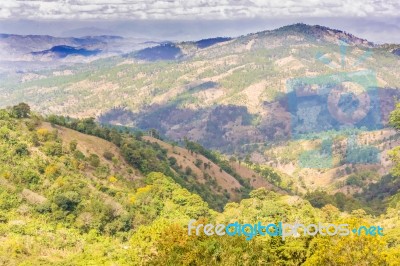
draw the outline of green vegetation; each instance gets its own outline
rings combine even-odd
[[[397,217],[400,210],[398,194],[388,193],[389,207],[381,216],[368,215],[362,210],[349,211],[358,203],[339,193],[330,197],[322,192],[310,193],[306,196],[310,202],[297,196],[281,195],[263,188],[251,191],[248,199],[227,203],[223,212],[216,212],[198,195],[191,193],[176,182],[174,177],[156,171],[164,171],[176,175],[170,166],[176,164],[173,158],[166,158],[165,153],[154,145],[144,141],[140,133],[122,132],[112,128],[101,127],[91,119],[77,120],[51,116],[50,120],[92,135],[97,135],[118,144],[115,151],[102,150],[98,153],[88,152],[84,149],[85,141],[96,141],[96,137],[85,135],[90,140],[76,139],[64,142],[66,131],[60,127],[51,127],[34,114],[28,112],[28,118],[17,117],[11,110],[0,110],[0,238],[0,263],[4,265],[243,265],[352,265],[359,263],[370,265],[396,265],[400,258],[400,222]],[[347,237],[334,236],[290,237],[284,241],[279,237],[258,236],[249,241],[243,236],[188,236],[187,225],[190,218],[205,223],[228,223],[234,221],[253,223],[260,221],[265,224],[270,222],[303,223],[346,223],[353,227],[363,225],[381,225],[384,229],[385,236],[381,237],[351,235]],[[225,162],[219,156],[190,141],[186,141],[186,146],[195,152],[206,155],[215,162]],[[370,185],[369,195],[398,183],[398,178],[388,177],[378,185]],[[368,173],[349,176],[350,185],[356,185],[370,178],[377,178]],[[116,165],[119,151],[134,168],[120,163]],[[188,175],[192,174],[190,170],[183,170]],[[200,166],[202,161],[195,161]]]
[[[354,210],[361,209],[369,209],[367,204],[363,205],[360,201],[350,196],[346,196],[344,193],[338,192],[333,195],[328,194],[325,191],[317,190],[312,192],[308,192],[304,197],[309,201],[311,205],[317,208],[321,208],[327,205],[332,205],[339,209],[339,210],[344,211],[350,212]]]
[[[199,195],[213,208],[217,210],[222,210],[225,205],[230,199],[229,193],[223,191],[218,186],[215,180],[206,175],[206,183],[204,184],[197,181],[198,177],[193,173],[191,168],[183,169],[176,162],[172,156],[168,158],[167,151],[155,143],[144,141],[142,132],[130,132],[128,128],[118,130],[117,128],[97,125],[93,118],[83,119],[73,119],[61,116],[50,115],[47,119],[51,123],[73,129],[83,133],[96,136],[111,142],[119,147],[124,158],[128,163],[145,175],[154,172],[160,172],[173,178],[176,182],[190,191]],[[233,177],[237,179],[244,188],[240,192],[240,198],[248,197],[251,187],[248,182],[235,172],[229,165],[228,161],[222,159],[212,152],[193,142],[186,141],[186,147],[192,152],[197,152],[204,155]],[[92,167],[99,167],[99,159],[97,155],[90,155],[88,159],[89,163]],[[111,155],[106,153],[102,156],[108,160],[113,159]],[[153,129],[151,135],[160,138],[159,134]],[[50,151],[55,152],[60,150],[50,146]],[[214,192],[216,188],[219,193]]]
[[[191,141],[185,138],[184,140],[185,146],[189,151],[201,154],[203,155],[210,160],[220,166],[222,170],[223,170],[237,179],[241,185],[245,188],[245,192],[244,190],[245,195],[250,191],[251,187],[248,180],[244,179],[238,174],[236,173],[230,165],[228,160],[224,159],[218,152],[208,150],[199,144]]]
[[[139,62],[129,57],[117,57],[61,68],[70,74],[57,76],[50,70],[33,73],[20,73],[1,79],[0,100],[2,107],[22,101],[29,102],[34,110],[48,114],[53,112],[64,116],[49,115],[45,120],[31,111],[30,105],[22,103],[0,111],[0,265],[400,265],[400,147],[394,147],[400,135],[381,131],[382,139],[371,131],[361,140],[366,128],[332,130],[325,115],[320,117],[321,132],[310,133],[299,129],[298,136],[287,142],[290,133],[297,133],[287,125],[285,96],[291,79],[309,77],[322,86],[338,72],[355,71],[361,68],[350,68],[368,48],[351,44],[352,37],[338,31],[298,24],[277,30],[242,36],[221,45],[196,50],[193,44],[181,44],[186,59],[175,61]],[[254,223],[258,222],[345,223],[352,225],[380,225],[384,227],[385,237],[360,236],[338,237],[321,236],[289,238],[283,241],[278,237],[257,237],[247,242],[244,237],[188,236],[186,225],[191,218],[203,223],[232,222]],[[368,59],[368,69],[375,71],[379,80],[377,93],[386,100],[396,96],[399,82],[398,57],[390,53],[391,47],[372,47],[373,54]],[[100,125],[93,118],[73,119],[66,116],[84,117],[100,114],[111,122],[129,126],[135,124],[157,139],[166,136],[174,137],[176,141],[192,132],[203,145],[185,139],[183,144],[192,157],[185,164],[157,143],[148,141],[142,132],[134,132],[126,128]],[[262,188],[254,190],[249,179],[244,179],[223,154],[206,149],[211,147],[236,156],[265,180],[297,195],[281,195]],[[373,166],[357,167],[356,165],[376,162],[379,149],[388,150],[393,167],[390,173],[381,177]],[[349,37],[345,70],[328,67],[314,58],[325,56],[329,62],[340,63],[339,48],[335,42],[343,37]],[[217,164],[216,175],[226,172],[242,185],[233,192],[221,186],[209,172],[210,164]],[[400,103],[390,117],[390,124],[400,130]],[[304,166],[316,166],[321,169],[298,170],[299,157]],[[350,148],[344,137],[360,135]],[[282,174],[273,167],[281,167],[295,177]],[[197,158],[201,154],[212,162]],[[259,163],[251,163],[252,157],[259,159]],[[337,167],[336,171],[329,171],[330,166]]]

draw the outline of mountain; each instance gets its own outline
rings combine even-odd
[[[74,67],[62,69],[73,73],[74,79],[81,83],[80,90],[90,94],[94,104],[99,101],[101,107],[89,112],[81,106],[84,102],[76,99],[78,105],[68,110],[69,102],[61,101],[57,95],[49,106],[40,106],[42,111],[50,110],[51,106],[58,106],[57,101],[64,102],[62,114],[97,116],[115,107],[123,106],[134,112],[169,101],[175,101],[182,105],[190,105],[189,99],[180,100],[188,91],[195,104],[200,106],[195,109],[211,107],[216,104],[232,104],[246,107],[252,114],[265,114],[265,106],[273,102],[288,90],[285,81],[298,77],[334,73],[341,68],[341,51],[346,51],[345,60],[349,67],[353,64],[358,64],[351,70],[364,69],[367,62],[368,68],[377,73],[377,86],[381,87],[394,88],[398,87],[398,73],[394,71],[398,59],[390,56],[386,57],[385,53],[367,41],[355,37],[349,34],[319,26],[297,24],[272,31],[266,31],[239,37],[212,45],[202,49],[198,49],[196,42],[174,43],[165,43],[150,49],[146,49],[118,58],[114,58],[110,66],[105,59],[93,63],[91,67]],[[68,88],[79,93],[70,81],[48,74],[35,73],[41,81],[35,80],[22,85],[24,91],[37,85],[47,87],[46,83]],[[23,75],[4,80],[7,85],[2,86],[3,91],[9,90],[27,77]],[[165,60],[137,63],[135,56],[142,60],[148,56],[154,59],[169,58]],[[195,86],[215,82],[214,88],[197,90]],[[105,86],[100,93],[90,83],[95,81]],[[134,98],[125,99],[124,92],[138,91]],[[163,49],[170,50],[170,54],[163,55]],[[31,101],[33,106],[37,105],[35,96]],[[340,49],[340,41],[348,43]],[[102,75],[103,71],[109,71],[108,75]],[[361,55],[369,50],[372,54]],[[320,52],[327,58],[321,58]],[[104,104],[103,96],[108,100]],[[35,49],[40,52],[46,49]],[[106,95],[112,90],[112,95]],[[9,102],[15,102],[11,97]],[[330,61],[327,65],[326,60]]]
[[[119,36],[107,35],[77,37],[57,37],[46,35],[27,35],[5,34],[0,34],[0,47],[2,47],[0,63],[0,72],[8,73],[21,71],[25,72],[30,71],[37,71],[42,69],[55,68],[61,65],[69,65],[81,62],[89,62],[101,58],[116,55],[122,55],[122,54],[154,45],[146,42],[149,40],[137,38],[124,38]]]
[[[381,47],[381,48],[387,51],[389,51],[396,55],[400,55],[400,45],[398,44],[383,44],[379,46]]]
[[[64,58],[68,56],[75,55],[83,56],[86,57],[90,56],[94,56],[102,52],[98,49],[94,50],[89,50],[82,48],[77,48],[69,46],[63,45],[58,45],[60,46],[55,46],[50,49],[42,51],[36,52],[31,52],[32,55],[51,56],[51,57],[60,58]]]
[[[198,48],[202,49],[207,47],[212,46],[216,44],[225,42],[230,40],[233,38],[225,37],[215,37],[217,38],[213,38],[203,39],[195,42]]]
[[[396,55],[400,56],[400,48],[393,50],[393,53]]]
[[[181,55],[181,50],[173,44],[169,43],[165,43],[157,46],[144,49],[137,52],[134,57],[137,59],[142,60],[150,61],[165,60],[173,60],[178,59]]]
[[[264,31],[234,38],[222,37],[186,42],[158,42],[107,36],[72,38],[38,36],[0,35],[0,46],[4,47],[0,67],[0,149],[0,265],[322,265],[398,265],[400,260],[400,107],[398,103],[400,78],[397,44],[377,45],[342,31],[316,25],[296,24],[269,31]],[[220,236],[219,225],[229,226]]]
[[[170,42],[166,42],[158,45],[154,47],[147,48],[134,53],[133,56],[136,59],[149,61],[166,60],[175,60],[180,59],[184,56],[183,51],[180,47],[181,46]],[[216,44],[225,42],[230,40],[233,38],[222,37],[213,38],[205,39],[194,42],[187,42],[180,45],[189,46],[195,45],[197,48],[202,49],[212,46]]]
[[[29,54],[29,53],[43,50],[47,50],[57,46],[85,47],[87,48],[92,47],[101,47],[108,43],[116,42],[124,39],[119,36],[90,36],[78,38],[55,37],[46,35],[24,35],[4,34],[0,34],[0,42],[3,47],[17,56],[18,55]]]
[[[170,176],[178,183],[189,190],[198,194],[213,208],[220,210],[223,208],[224,204],[230,201],[237,201],[248,196],[249,191],[253,189],[263,187],[284,194],[288,193],[272,183],[276,181],[270,177],[274,176],[281,180],[280,174],[269,168],[263,170],[263,172],[253,170],[240,162],[228,160],[220,154],[206,149],[200,145],[185,139],[184,147],[177,147],[176,143],[170,144],[162,141],[154,130],[150,131],[151,136],[145,136],[140,132],[136,132],[129,134],[124,134],[115,128],[102,127],[95,124],[93,119],[87,119],[79,120],[52,115],[48,119],[59,132],[64,132],[65,128],[60,128],[54,125],[64,126],[87,134],[91,134],[109,141],[121,148],[121,152],[126,161],[132,164],[143,173],[146,174],[152,171],[158,171]]]
[[[368,48],[377,47],[373,43],[342,31],[332,29],[318,25],[312,26],[300,23],[292,25],[285,26],[275,30],[264,31],[235,38],[221,37],[205,39],[197,41],[177,43],[169,43],[163,44],[154,48],[161,49],[167,49],[172,46],[181,49],[182,55],[187,58],[190,58],[199,54],[207,56],[210,52],[201,53],[198,49],[203,49],[213,46],[217,50],[224,50],[225,53],[234,53],[233,49],[237,49],[238,44],[247,43],[246,50],[252,50],[253,44],[255,49],[264,48],[273,48],[272,44],[275,40],[275,45],[279,45],[283,46],[304,44],[316,42],[322,44],[337,44],[338,41],[342,41],[347,45],[356,45]],[[262,43],[266,41],[271,43]],[[158,49],[153,52],[157,53]],[[135,56],[136,52],[132,54]],[[170,60],[174,58],[167,58]]]
[[[388,174],[392,166],[387,151],[399,144],[399,134],[388,127],[388,118],[395,105],[395,98],[399,96],[400,76],[398,70],[399,58],[390,50],[342,31],[316,25],[295,24],[269,31],[264,31],[234,38],[220,38],[189,42],[167,42],[151,47],[117,56],[95,60],[90,63],[62,67],[50,70],[3,75],[0,87],[0,102],[3,107],[23,101],[28,102],[35,110],[45,114],[54,113],[74,117],[94,117],[103,124],[121,125],[145,131],[155,129],[164,138],[183,144],[185,138],[199,143],[206,148],[217,150],[227,156],[251,163],[254,171],[263,167],[272,167],[282,174],[281,188],[294,192],[305,193],[323,188],[332,194],[340,192],[350,195],[363,192],[369,184]],[[371,177],[361,182],[352,182],[366,176]],[[336,91],[340,88],[347,91],[342,95]],[[360,119],[352,114],[362,114]],[[318,93],[309,96],[315,89]],[[358,108],[367,108],[358,113]]]

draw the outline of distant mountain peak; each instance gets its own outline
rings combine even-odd
[[[73,55],[86,56],[84,57],[96,55],[102,51],[98,49],[94,50],[90,50],[82,48],[78,48],[66,45],[57,45],[59,46],[54,46],[50,49],[42,51],[37,52],[33,52],[30,54],[35,55],[51,55],[60,58],[64,58],[70,55]]]
[[[374,44],[365,39],[356,36],[350,33],[341,30],[330,28],[325,26],[317,25],[313,25],[302,23],[297,23],[295,24],[287,25],[274,30],[264,31],[257,33],[260,34],[282,34],[286,35],[291,34],[300,34],[316,40],[328,40],[330,36],[335,38],[334,39],[343,41],[349,44],[358,45],[370,46],[374,46]]]
[[[232,38],[228,37],[214,37],[216,38],[212,38],[202,39],[200,40],[195,42],[198,48],[203,49],[201,48],[206,48],[215,44],[232,40]]]

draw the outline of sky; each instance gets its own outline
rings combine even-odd
[[[269,30],[290,24],[301,22],[311,24],[317,24],[347,31],[357,36],[378,43],[392,42],[400,44],[400,0],[289,0],[272,0],[268,1],[256,0],[215,0],[211,1],[201,0],[127,0],[63,0],[59,1],[49,0],[0,0],[0,32],[4,33],[27,34],[46,34],[58,36],[74,36],[108,34],[154,39],[183,40],[193,40],[203,38],[219,36],[236,36],[264,30]]]

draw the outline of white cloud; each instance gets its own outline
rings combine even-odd
[[[397,17],[400,10],[400,4],[398,0],[338,0],[334,1],[328,0],[290,0],[286,1],[280,0],[223,0],[219,1],[191,0],[136,0],[123,1],[119,0],[64,0],[60,1],[46,0],[1,0],[0,5],[0,19],[117,19],[223,19],[263,18],[280,17],[383,17],[388,16]]]

